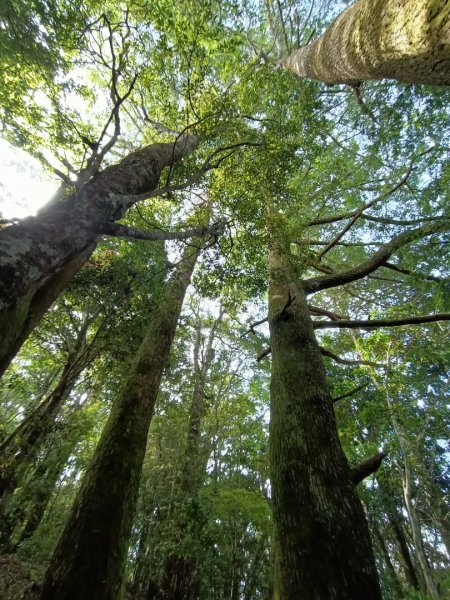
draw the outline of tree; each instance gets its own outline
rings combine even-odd
[[[199,322],[195,333],[194,354],[195,377],[190,408],[184,456],[181,460],[181,480],[175,494],[171,532],[176,543],[174,550],[168,554],[165,560],[164,570],[161,580],[161,597],[166,599],[195,600],[199,593],[198,558],[194,553],[189,551],[190,547],[193,543],[193,537],[200,535],[202,527],[201,520],[195,517],[198,510],[198,496],[205,469],[201,455],[201,436],[206,390],[206,380],[214,358],[214,344],[216,332],[223,315],[222,309],[217,319],[213,322],[206,340],[203,338],[201,322]]]
[[[111,235],[134,234],[124,228],[115,229],[113,225],[139,198],[146,198],[156,188],[162,169],[176,162],[195,148],[197,143],[195,136],[186,136],[174,144],[156,144],[131,154],[116,166],[107,168],[90,183],[74,196],[70,196],[61,203],[46,208],[39,217],[27,219],[0,232],[2,285],[0,305],[5,357],[10,360],[12,346],[16,347],[16,339],[21,336],[22,328],[27,321],[30,308],[36,293],[54,277],[68,284],[68,271],[72,276],[76,268],[82,267],[81,259],[74,261],[74,257],[81,255],[84,262],[95,247],[95,242],[100,234],[108,231]],[[200,231],[191,231],[187,234],[163,234],[157,232],[147,234],[150,239],[191,237]],[[48,294],[38,298],[49,306]],[[36,312],[43,314],[40,305]],[[139,237],[139,233],[135,232],[134,237]]]
[[[404,82],[437,85],[450,85],[450,32],[448,24],[449,8],[445,1],[416,0],[375,0],[358,0],[337,17],[321,36],[313,42],[295,50],[287,57],[279,61],[280,65],[299,76],[320,80],[330,85],[345,84],[355,87],[367,79],[394,79]]]
[[[42,53],[51,56],[49,72],[44,72],[42,86],[51,109],[38,111],[34,97],[28,103],[36,110],[6,112],[3,116],[4,125],[13,141],[18,136],[62,181],[61,192],[36,216],[3,228],[0,234],[0,334],[1,338],[0,373],[4,371],[22,344],[51,304],[89,257],[101,235],[120,236],[151,240],[170,239],[186,239],[202,232],[135,231],[115,224],[135,204],[153,196],[169,193],[194,183],[212,167],[211,161],[206,161],[190,181],[177,185],[167,185],[155,192],[163,169],[170,167],[170,178],[173,166],[197,148],[199,139],[184,122],[179,133],[149,117],[141,97],[135,101],[134,108],[142,111],[139,121],[148,122],[163,135],[175,138],[174,142],[142,144],[132,152],[126,152],[118,164],[111,164],[100,170],[121,135],[124,105],[136,95],[139,76],[144,79],[138,55],[145,52],[143,46],[144,40],[149,52],[158,54],[146,32],[141,34],[142,25],[135,24],[128,11],[109,6],[98,16],[97,6],[80,10],[72,23],[75,31],[59,48],[52,37],[49,48],[46,39],[38,41],[35,59],[39,61]],[[84,62],[91,65],[91,75],[102,83],[105,77],[108,81],[108,105],[93,127],[99,137],[92,141],[93,133],[77,112],[60,106],[60,98],[75,93],[78,101],[91,106],[98,99],[88,86],[78,84],[76,75],[72,74],[67,84],[61,83],[58,67],[70,72]],[[63,38],[72,16],[70,8],[58,5],[54,20],[42,21],[42,27],[51,29],[56,39]],[[17,15],[12,10],[5,22],[5,36],[12,39],[23,50],[24,37],[30,36],[30,45],[34,45],[33,28],[22,23],[21,35],[14,34]],[[55,153],[61,168],[53,165],[43,156],[43,149],[53,142],[58,149]],[[15,52],[14,43],[7,39],[8,59]],[[101,84],[93,87],[100,96],[105,92]],[[130,48],[136,49],[136,56],[130,56]],[[41,127],[47,134],[37,133]],[[90,8],[97,16],[93,20]],[[61,62],[54,55],[61,55]]]
[[[196,240],[197,246],[187,247],[163,292],[158,305],[153,312],[151,322],[114,406],[95,454],[47,572],[41,593],[41,599],[60,598],[80,598],[80,593],[95,598],[120,598],[123,582],[123,569],[137,496],[141,471],[150,423],[162,375],[170,350],[185,295],[200,249],[201,240]],[[86,571],[86,559],[90,565]]]
[[[254,398],[268,388],[266,361],[271,363],[270,492],[265,466],[256,460],[262,444],[250,442],[231,413],[226,413],[225,425],[232,433],[218,435],[211,426],[211,452],[205,482],[218,493],[207,495],[212,516],[199,543],[201,591],[206,598],[264,595],[272,584],[268,575],[269,539],[275,564],[274,591],[283,600],[297,597],[304,589],[311,598],[380,596],[375,564],[384,575],[382,589],[403,591],[406,575],[424,589],[422,568],[407,563],[411,526],[403,516],[399,459],[390,423],[379,415],[386,411],[385,397],[373,392],[385,367],[385,354],[370,351],[380,335],[392,337],[419,325],[434,333],[450,319],[446,289],[448,274],[443,261],[450,224],[448,213],[448,93],[443,88],[433,92],[389,85],[368,86],[364,112],[348,90],[323,90],[312,81],[295,82],[283,71],[274,74],[260,48],[271,47],[256,5],[206,3],[207,25],[199,2],[168,9],[162,0],[153,5],[143,28],[140,10],[88,25],[89,34],[105,48],[123,32],[127,42],[107,57],[107,90],[120,102],[131,88],[137,63],[143,64],[136,31],[141,35],[144,49],[151,34],[161,52],[149,52],[151,68],[138,77],[124,107],[130,114],[127,133],[116,148],[122,157],[137,147],[133,135],[143,121],[149,127],[166,123],[175,131],[201,130],[202,147],[180,163],[175,186],[170,166],[165,188],[174,193],[157,200],[165,229],[179,229],[181,219],[197,197],[207,197],[227,224],[227,232],[205,257],[195,279],[197,293],[208,301],[231,299],[230,319],[249,321],[253,339],[239,341],[247,351],[250,346],[261,361],[239,373],[245,382],[230,402],[243,421]],[[91,556],[92,529],[99,528],[98,545],[118,554],[109,566],[117,574],[121,573],[137,492],[137,485],[150,417],[150,399],[140,424],[137,405],[117,394],[118,406],[127,407],[140,434],[124,439],[131,427],[120,407],[114,411],[47,575],[44,593],[66,595],[63,571],[68,562],[75,566],[66,579],[72,593],[105,596],[118,593],[119,582],[100,568],[91,576],[107,582],[77,576],[76,546]],[[153,592],[167,556],[178,556],[171,548],[151,547],[159,533],[168,546],[179,531],[170,518],[180,465],[173,467],[182,429],[178,422],[158,427],[174,437],[160,445],[150,437],[152,468],[148,481],[149,515],[138,509],[130,561],[138,554],[136,582]],[[355,480],[372,474],[387,451],[383,469],[391,469],[396,503],[369,514],[379,533],[374,558],[367,524],[358,495],[373,509],[378,487]],[[416,510],[425,558],[433,563],[433,573],[440,574],[446,563],[440,548],[439,504],[432,498]],[[143,200],[118,225],[108,213],[101,231],[120,232],[156,219],[138,213],[150,205]],[[172,407],[164,409],[168,420],[178,414],[177,403],[192,397],[193,378],[185,374],[172,388]],[[112,166],[80,183],[82,202],[89,206],[82,191],[109,184],[101,174],[119,174]],[[114,96],[114,81],[120,53],[130,59],[119,96]],[[409,347],[412,333],[404,333],[405,354],[399,363],[406,372],[417,360]],[[285,29],[295,33],[295,18],[284,18],[293,5],[277,3]],[[130,399],[137,397],[136,364],[125,379]],[[99,516],[109,511],[115,540],[107,543],[104,523]],[[115,481],[103,465],[114,444]],[[275,543],[271,539],[267,514],[268,499],[274,510]],[[430,395],[424,377],[416,376],[414,389]],[[253,421],[250,430],[261,434],[268,412],[260,411],[261,429]],[[178,371],[189,370],[188,352],[176,362]],[[434,446],[427,438],[424,453],[428,465]],[[430,496],[437,496],[446,486],[440,481]],[[156,140],[137,138],[144,149]],[[440,338],[426,335],[428,349]],[[251,448],[249,460],[243,460],[241,449]],[[411,413],[418,415],[416,390]],[[165,313],[172,308],[171,298],[165,298]],[[126,473],[134,442],[136,453]],[[104,394],[114,395],[113,381]],[[252,151],[235,153],[245,144]],[[378,541],[385,532],[390,544]],[[127,157],[120,164],[128,173]],[[233,345],[240,334],[236,325]],[[261,520],[252,517],[260,508]],[[433,427],[435,441],[440,429]]]
[[[269,259],[269,319],[272,356],[271,391],[271,480],[273,491],[273,506],[276,531],[277,573],[280,598],[291,600],[297,597],[300,590],[310,598],[322,599],[326,597],[353,598],[358,597],[381,598],[365,517],[350,476],[349,468],[339,441],[334,417],[332,400],[326,382],[320,350],[316,340],[303,289],[296,284],[286,249],[274,240]]]

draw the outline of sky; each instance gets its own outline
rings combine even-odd
[[[13,147],[4,140],[0,140],[0,215],[6,219],[23,218],[29,215],[35,215],[38,209],[46,203],[58,189],[58,181],[44,172],[38,161],[22,150]]]

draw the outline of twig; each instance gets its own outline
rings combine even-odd
[[[268,321],[268,317],[266,317],[262,319],[255,322],[250,325],[249,329],[240,336],[241,338],[246,336],[247,334],[251,333],[255,335],[256,333],[254,329],[256,327]]]
[[[335,403],[341,400],[354,395],[363,389],[365,389],[368,385],[368,383],[361,385],[339,396],[335,397],[332,398],[332,402]]]
[[[333,353],[327,349],[320,346],[320,351],[322,355],[330,358],[336,362],[340,364],[355,366],[362,365],[366,366],[379,367],[384,367],[387,365],[370,361],[362,360],[355,360],[345,359]]]
[[[256,359],[258,363],[262,361],[264,358],[270,354],[271,354],[271,348],[269,347],[267,348],[257,356],[257,359]]]

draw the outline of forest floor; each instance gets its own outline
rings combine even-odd
[[[30,564],[23,561],[16,555],[4,554],[0,556],[0,598],[3,600],[32,600],[37,599],[43,574]]]

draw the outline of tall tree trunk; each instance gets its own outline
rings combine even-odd
[[[326,382],[324,367],[303,290],[295,284],[296,278],[290,264],[289,252],[283,243],[272,241],[269,258],[269,311],[270,343],[272,351],[271,390],[270,453],[273,509],[278,551],[277,574],[280,600],[333,600],[354,600],[358,598],[377,600],[381,598],[368,527],[362,506],[350,477],[350,470],[339,440],[331,396]]]
[[[400,447],[403,457],[403,495],[408,518],[411,528],[412,537],[416,553],[425,582],[428,595],[432,598],[438,598],[439,596],[437,588],[432,571],[428,563],[424,547],[422,533],[419,519],[413,499],[412,469],[411,469],[409,453],[409,445],[406,433],[402,424],[397,417],[395,407],[389,391],[388,380],[386,375],[386,400],[394,430],[399,441]],[[387,364],[390,365],[390,356],[388,353]]]
[[[197,570],[198,558],[195,552],[189,550],[192,545],[194,535],[198,538],[203,525],[198,518],[198,492],[204,473],[204,464],[200,459],[201,425],[204,409],[205,382],[213,360],[214,354],[213,344],[217,327],[222,317],[221,313],[219,317],[214,323],[209,334],[203,358],[200,358],[202,336],[201,323],[198,324],[194,348],[194,360],[195,378],[189,415],[186,446],[182,463],[180,488],[177,493],[176,512],[173,516],[174,521],[172,530],[176,543],[176,550],[167,556],[161,581],[161,591],[160,598],[167,600],[194,600],[198,597],[199,587]]]
[[[43,208],[38,217],[30,217],[0,231],[0,344],[2,351],[0,357],[5,358],[17,351],[18,339],[22,340],[25,323],[34,323],[30,312],[33,302],[44,286],[51,285],[53,277],[71,263],[67,278],[62,276],[63,282],[59,282],[59,289],[50,292],[51,302],[81,266],[80,254],[88,255],[95,245],[99,231],[99,224],[113,222],[123,217],[127,210],[140,199],[140,195],[156,189],[162,169],[184,158],[197,147],[198,141],[195,136],[183,136],[175,143],[150,145],[129,155],[119,163],[105,169],[86,184],[79,193]]]
[[[92,349],[92,344],[88,344],[86,338],[89,328],[98,313],[86,318],[78,333],[59,380],[56,386],[47,398],[21,422],[18,426],[3,442],[0,446],[0,454],[3,463],[0,475],[0,515],[4,515],[9,500],[27,469],[30,463],[36,456],[50,434],[56,418],[60,412],[71,392],[79,376],[91,361]]]
[[[400,517],[397,515],[388,515],[389,521],[395,537],[399,551],[400,564],[402,565],[406,580],[409,586],[420,591],[420,585],[419,581],[406,539],[402,526],[400,522]]]
[[[287,58],[280,61],[280,65],[299,76],[320,80],[330,85],[341,83],[355,85],[364,80],[396,79],[400,81],[421,84],[450,85],[450,5],[448,0],[359,0],[342,12],[318,39],[308,45],[294,50]]]
[[[380,529],[377,522],[374,519],[371,524],[372,530],[374,532],[375,538],[379,548],[379,551],[383,559],[384,567],[385,565],[386,578],[390,585],[389,586],[395,594],[395,598],[403,597],[403,587],[391,559],[385,540],[383,533]]]
[[[68,460],[78,441],[78,437],[74,431],[67,431],[63,438],[58,437],[57,448],[51,447],[40,460],[32,475],[22,485],[18,499],[14,498],[5,520],[7,526],[5,529],[2,522],[2,542],[7,550],[16,550],[17,545],[30,538],[38,528],[44,516],[47,507],[61,473],[66,466]]]
[[[44,600],[78,600],[83,597],[92,600],[112,600],[120,597],[123,583],[123,572],[149,429],[162,374],[168,358],[185,294],[199,253],[199,248],[188,246],[165,288],[161,298],[154,310],[150,324],[114,406],[90,466],[85,476],[64,530],[46,573],[40,598]]]

